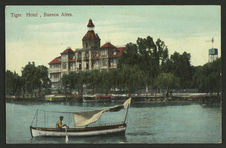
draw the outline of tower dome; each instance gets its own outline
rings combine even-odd
[[[83,48],[99,48],[100,46],[100,39],[98,35],[94,32],[94,28],[95,26],[92,21],[92,19],[89,19],[88,24],[87,23],[88,30],[87,32],[82,39],[83,43]]]
[[[89,19],[89,21],[87,25],[89,31],[93,31],[95,26],[92,21],[92,19]]]

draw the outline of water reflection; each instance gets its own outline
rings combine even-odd
[[[96,136],[80,137],[68,137],[69,139],[69,144],[78,143],[90,143],[94,144],[103,143],[127,143],[127,139],[125,135],[98,135],[100,136]],[[65,143],[65,137],[35,137],[30,139],[30,142],[35,144],[36,143]]]

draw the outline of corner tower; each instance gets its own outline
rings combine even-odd
[[[88,30],[86,34],[85,35],[82,40],[83,46],[83,48],[90,48],[99,49],[100,47],[100,39],[98,35],[98,34],[95,33],[94,30],[95,25],[93,24],[92,19],[89,19],[89,21],[87,25]]]

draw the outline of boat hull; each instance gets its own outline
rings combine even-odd
[[[65,129],[48,128],[32,127],[31,125],[30,129],[31,135],[33,137],[44,137],[42,136],[49,137],[65,137],[66,135],[71,136],[93,136],[111,134],[125,134],[126,128],[126,124],[124,123],[125,124],[112,125],[97,127],[76,128],[68,128],[66,133]]]

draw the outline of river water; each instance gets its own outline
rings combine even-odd
[[[86,137],[69,137],[69,143],[77,144],[85,143],[96,144],[137,143],[159,144],[162,143],[218,143],[222,143],[222,115],[221,107],[218,103],[213,105],[196,102],[165,102],[133,103],[132,101],[128,116],[128,124],[125,136],[108,136]],[[33,144],[41,143],[45,144],[58,143],[65,143],[65,138],[31,138],[29,127],[37,109],[49,111],[83,111],[96,109],[100,109],[104,107],[112,106],[121,103],[89,103],[67,102],[6,102],[6,144],[23,143],[35,143]],[[43,116],[40,114],[40,118],[38,122],[44,122],[42,126],[54,127],[59,115],[50,114]],[[102,122],[120,121],[124,119],[120,116],[125,113],[121,111],[117,115],[116,113],[101,117]],[[72,121],[69,115],[64,115],[64,122],[70,126]]]

